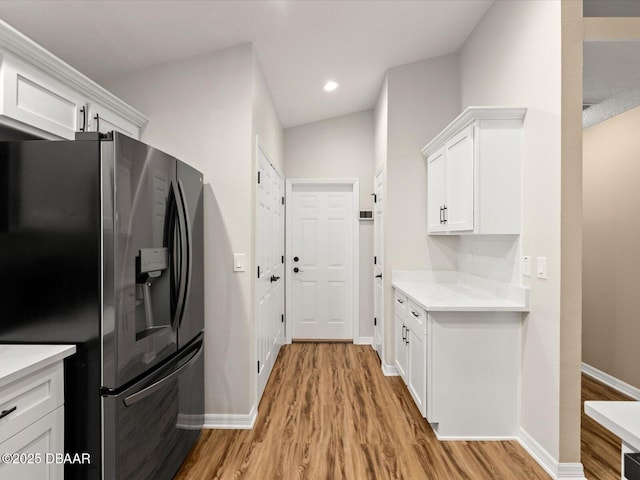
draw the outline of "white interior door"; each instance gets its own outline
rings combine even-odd
[[[284,217],[284,189],[283,180],[270,163],[262,149],[258,147],[258,183],[256,191],[256,263],[257,267],[256,302],[257,376],[257,392],[260,399],[280,348],[284,341]]]
[[[384,199],[383,195],[384,179],[384,172],[381,168],[376,174],[374,181],[374,236],[374,330],[373,341],[374,347],[381,360],[383,359],[383,332],[384,298],[383,292],[384,248],[384,229],[383,206]]]
[[[288,207],[291,216],[288,226],[291,230],[290,244],[287,248],[288,274],[291,278],[290,289],[291,295],[287,297],[291,314],[288,318],[292,339],[335,340],[353,340],[357,293],[356,275],[357,239],[354,200],[357,194],[353,184],[314,184],[300,183],[292,185],[291,196]]]

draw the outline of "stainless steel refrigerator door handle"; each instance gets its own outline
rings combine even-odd
[[[177,184],[178,188],[177,201],[179,198],[178,207],[178,216],[182,215],[182,224],[180,229],[181,233],[181,248],[182,252],[181,273],[181,277],[178,294],[178,302],[179,307],[176,311],[175,325],[180,325],[186,304],[186,300],[190,289],[190,281],[192,265],[191,233],[188,218],[188,213],[185,198],[184,188],[182,182],[178,180]]]
[[[149,396],[158,390],[162,388],[168,383],[178,376],[179,376],[181,372],[188,368],[195,363],[202,353],[203,349],[203,344],[201,343],[198,349],[189,361],[165,377],[137,392],[124,398],[124,402],[125,406],[129,407]]]
[[[172,328],[177,329],[182,316],[187,284],[187,276],[185,270],[187,268],[185,255],[189,256],[186,234],[186,224],[185,213],[183,205],[182,195],[179,190],[179,186],[172,182],[173,194],[179,234],[178,243],[179,244],[177,250],[174,245],[172,254],[177,256],[178,258],[174,260],[174,265],[176,265],[178,270],[177,291],[175,298],[175,307],[174,316],[172,320]]]

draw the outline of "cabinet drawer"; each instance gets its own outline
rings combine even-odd
[[[406,315],[408,300],[407,296],[400,292],[394,289],[394,309],[397,314],[402,318]]]
[[[423,335],[427,334],[427,315],[426,311],[415,303],[409,299],[407,309],[407,314],[408,324],[411,329],[417,334]]]
[[[12,411],[0,419],[0,444],[6,440],[63,404],[64,400],[63,369],[62,363],[60,362],[15,381],[0,390],[0,412]]]

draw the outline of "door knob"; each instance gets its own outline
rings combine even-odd
[[[379,274],[374,277],[376,278],[382,278],[382,274]]]
[[[272,275],[270,279],[271,282],[275,282],[281,278],[278,276]]]
[[[294,274],[295,273],[304,272],[297,267],[294,267],[293,272],[294,270]]]

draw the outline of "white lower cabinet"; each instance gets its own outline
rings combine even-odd
[[[401,290],[396,289],[394,296],[395,334],[395,362],[398,373],[403,379],[418,409],[431,425],[439,439],[463,439],[510,438],[516,435],[518,427],[518,392],[520,361],[520,312],[503,311],[427,311],[416,303]]]
[[[395,362],[398,373],[403,379],[417,406],[423,417],[426,416],[427,401],[427,315],[425,311],[416,305],[400,292],[396,292],[394,312],[395,322]]]
[[[406,331],[406,326],[403,318],[397,313],[394,314],[395,326],[395,365],[399,375],[406,381],[406,375],[408,363],[408,359],[405,333]]]
[[[426,396],[427,374],[427,357],[426,336],[409,329],[407,336],[408,364],[407,386],[415,402],[423,417],[426,417]]]
[[[41,480],[45,479],[58,480],[64,479],[63,463],[56,460],[55,454],[64,454],[64,394],[63,363],[59,362],[19,378],[0,388],[0,475],[0,479]]]
[[[55,454],[64,452],[64,406],[59,407],[4,442],[0,444],[0,454],[5,455],[0,461],[0,478],[5,479],[36,480],[64,480],[64,466]]]

